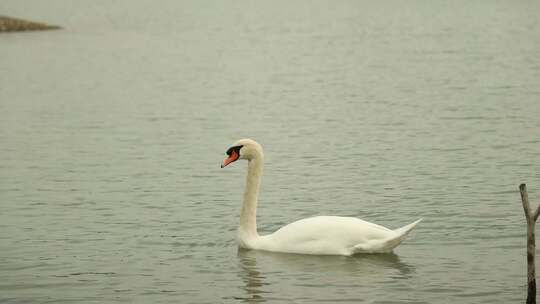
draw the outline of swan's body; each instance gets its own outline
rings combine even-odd
[[[321,216],[303,219],[286,225],[270,235],[259,236],[256,225],[256,210],[262,172],[263,162],[262,147],[255,141],[248,139],[244,139],[235,143],[227,152],[229,156],[222,165],[223,167],[239,159],[248,159],[248,170],[246,186],[237,237],[238,246],[245,248],[279,252],[326,255],[352,255],[358,253],[377,253],[390,252],[403,241],[410,231],[417,225],[420,220],[395,230],[389,229],[354,217]]]

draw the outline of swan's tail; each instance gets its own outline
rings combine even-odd
[[[402,227],[394,230],[397,234],[404,238],[405,237],[409,234],[409,232],[413,230],[418,223],[422,221],[422,218],[412,223]]]
[[[392,237],[380,240],[375,240],[368,244],[360,244],[354,247],[353,253],[379,253],[390,252],[401,243],[422,219],[420,219],[412,223],[397,229],[393,230],[396,233]]]

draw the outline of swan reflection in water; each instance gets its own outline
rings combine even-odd
[[[336,256],[304,255],[250,250],[239,248],[237,253],[239,268],[238,275],[243,282],[242,288],[245,294],[234,298],[240,301],[250,303],[258,303],[277,300],[291,300],[291,296],[299,293],[294,292],[294,288],[310,288],[310,294],[315,298],[328,296],[326,287],[330,284],[339,287],[346,287],[358,296],[362,290],[390,280],[408,279],[414,274],[414,267],[404,262],[394,253],[380,254],[362,254],[349,257]]]

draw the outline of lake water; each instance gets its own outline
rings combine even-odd
[[[525,222],[517,185],[527,183],[532,204],[540,203],[540,6],[538,1],[147,1],[33,1],[3,0],[0,7],[2,14],[61,25],[64,31],[0,34],[0,303],[262,303],[524,303],[526,292]],[[326,214],[358,217],[396,229],[421,217],[425,219],[393,254],[346,257],[292,255],[238,250],[234,242],[247,164],[239,162],[225,169],[218,168],[230,144],[242,137],[252,137],[264,145],[266,162],[258,215],[260,233],[269,233],[298,218]]]

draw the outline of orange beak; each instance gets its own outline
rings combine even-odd
[[[221,165],[221,168],[223,168],[230,164],[231,163],[239,159],[239,154],[234,150],[232,150],[230,155],[225,159]]]

